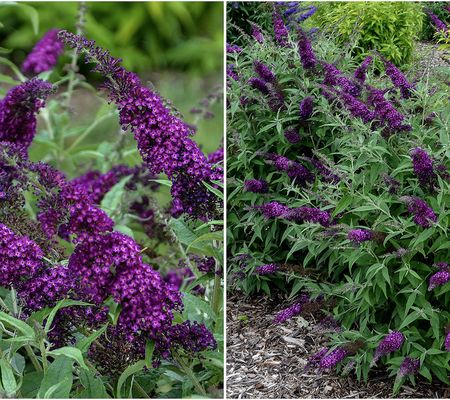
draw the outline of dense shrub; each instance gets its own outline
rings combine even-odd
[[[360,62],[370,51],[377,50],[398,66],[401,66],[409,61],[414,47],[414,41],[421,34],[424,15],[421,3],[395,2],[348,2],[328,3],[318,4],[318,10],[314,18],[325,31],[335,32],[336,38],[340,44],[350,41],[353,46],[353,53]]]
[[[330,335],[330,347],[311,358],[308,366],[326,369],[337,366],[344,374],[354,370],[358,378],[368,379],[375,364],[384,365],[397,377],[395,391],[407,378],[415,383],[415,374],[448,383],[450,352],[450,284],[448,227],[450,218],[449,197],[449,108],[447,83],[430,76],[421,82],[404,74],[376,52],[357,66],[350,55],[352,45],[340,48],[320,32],[305,34],[301,24],[293,25],[283,43],[278,39],[284,29],[278,21],[270,31],[260,31],[258,39],[245,35],[246,44],[228,54],[228,156],[227,165],[228,207],[229,285],[250,294],[260,290],[270,294],[274,286],[290,291],[291,305],[275,318],[278,323],[303,312],[322,310]],[[369,10],[381,7],[380,13],[391,5],[364,3]],[[395,5],[409,14],[416,5],[401,4]],[[383,68],[381,73],[373,74],[375,58]],[[351,6],[334,4],[337,14]]]
[[[122,66],[120,60],[82,35],[85,7],[81,6],[75,34],[64,31],[48,31],[19,68],[8,60],[11,75],[0,75],[4,94],[0,104],[0,397],[48,398],[171,397],[180,398],[195,395],[220,397],[223,383],[222,224],[223,149],[221,143],[214,143],[215,151],[205,156],[193,138],[202,118],[213,118],[211,106],[222,98],[220,87],[206,97],[186,121],[172,104]],[[77,61],[86,63],[103,81],[102,94],[76,71]],[[65,50],[71,61],[59,74],[55,68]],[[75,91],[86,104],[76,105]],[[90,105],[94,99],[99,105],[95,111]]]
[[[425,6],[425,10],[434,14],[435,16],[448,25],[450,22],[450,10],[449,12],[450,4],[447,2],[428,2]],[[427,15],[424,21],[422,33],[420,38],[427,40],[434,40],[436,31],[436,27],[430,15]]]

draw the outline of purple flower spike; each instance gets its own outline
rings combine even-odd
[[[274,83],[276,82],[276,78],[274,74],[270,69],[269,67],[259,61],[254,61],[254,69],[261,79],[267,83]]]
[[[315,67],[317,62],[316,57],[313,51],[310,41],[308,37],[302,29],[298,29],[298,50],[302,64],[304,69],[311,69]]]
[[[371,230],[361,229],[356,229],[349,231],[347,238],[351,241],[358,245],[362,243],[362,242],[369,241],[373,239],[373,233]]]
[[[318,366],[320,362],[328,352],[328,350],[327,348],[323,348],[309,358],[307,363],[304,368],[304,370],[310,369],[310,368]]]
[[[267,264],[259,266],[255,269],[255,272],[259,275],[266,275],[274,273],[278,271],[279,267],[279,265],[275,264],[271,263],[273,264]]]
[[[414,173],[417,177],[421,186],[425,189],[429,191],[434,191],[437,180],[437,176],[433,169],[433,161],[426,151],[420,148],[416,148],[412,150],[411,155]]]
[[[22,71],[26,73],[35,74],[51,70],[57,63],[59,57],[64,51],[64,45],[58,38],[58,29],[52,29],[47,32],[35,46],[32,51],[25,60],[22,65]]]
[[[361,64],[355,71],[354,76],[361,84],[365,82],[368,68],[371,63],[373,59],[373,57],[369,56],[364,59],[364,60]]]
[[[234,53],[238,53],[242,52],[242,48],[241,48],[237,45],[227,43],[226,46],[226,52],[230,54]]]
[[[410,196],[405,196],[400,199],[405,201],[409,212],[414,216],[413,221],[418,225],[425,228],[429,228],[431,226],[431,222],[437,222],[437,218],[432,208],[423,200],[419,198]]]
[[[287,210],[282,216],[283,217],[290,221],[293,221],[299,223],[309,222],[310,223],[318,223],[323,226],[326,227],[330,225],[331,216],[327,211],[323,211],[317,208],[305,207],[298,207],[296,208],[292,208]]]
[[[449,271],[450,273],[450,265],[448,263],[444,262],[439,262],[433,265],[435,267],[442,271]]]
[[[13,144],[20,148],[25,157],[27,154],[27,150],[31,143],[36,133],[36,115],[40,109],[45,106],[45,100],[54,90],[53,86],[49,83],[39,79],[33,79],[10,89],[4,98],[0,102],[0,142],[5,142]]]
[[[376,350],[374,358],[373,362],[375,362],[385,355],[399,350],[402,345],[404,341],[404,336],[401,332],[397,331],[393,331],[386,336],[379,344]]]
[[[429,10],[426,11],[436,28],[438,32],[442,33],[446,33],[448,29],[446,24],[437,17],[437,15],[436,15]]]
[[[430,291],[437,287],[444,285],[448,282],[450,281],[450,272],[446,271],[439,271],[430,277],[428,290]]]
[[[261,93],[265,95],[269,94],[269,89],[267,85],[262,79],[254,77],[253,77],[249,79],[248,83],[251,87],[256,89],[260,91]]]
[[[108,80],[104,85],[109,92],[110,100],[115,103],[119,111],[119,122],[124,130],[131,130],[137,143],[144,165],[155,175],[165,173],[172,182],[171,193],[173,201],[172,208],[173,215],[176,217],[185,212],[192,218],[204,220],[212,219],[216,216],[221,203],[217,196],[210,192],[203,183],[210,183],[223,180],[223,172],[221,168],[210,164],[198,146],[191,138],[194,132],[190,126],[182,120],[165,105],[163,99],[156,93],[141,83],[137,75],[126,70],[120,65],[121,60],[111,56],[109,52],[97,46],[94,41],[89,41],[82,36],[74,35],[66,31],[62,31],[57,36],[71,47],[84,52],[86,62],[95,64],[94,71],[101,73]]]
[[[274,201],[275,202],[270,202],[265,204],[261,206],[256,206],[253,208],[260,210],[263,214],[266,219],[273,218],[279,217],[285,213],[289,208],[279,203]]]
[[[263,43],[264,41],[264,37],[263,35],[260,27],[253,23],[251,23],[252,27],[252,35],[255,40],[259,43]]]
[[[296,144],[300,142],[300,136],[296,128],[293,128],[289,129],[284,132],[284,135],[287,141],[292,144]]]
[[[267,193],[269,190],[268,184],[265,180],[261,180],[251,179],[252,180],[248,180],[244,181],[244,187],[245,191],[256,193]]]
[[[272,18],[275,40],[279,46],[283,47],[287,47],[289,46],[288,39],[288,31],[285,25],[281,16],[276,8],[274,7]]]
[[[448,332],[445,339],[444,344],[444,349],[445,347],[446,351],[449,351],[450,353],[450,332]]]
[[[321,360],[318,366],[322,369],[330,369],[334,367],[346,357],[347,353],[346,349],[341,348],[337,348],[331,352],[330,353],[325,355]]]
[[[283,323],[292,318],[300,314],[301,313],[303,304],[304,304],[309,301],[309,296],[306,294],[302,294],[304,295],[301,295],[297,302],[292,305],[289,307],[278,312],[273,321],[274,324],[279,324]]]
[[[414,86],[410,84],[403,73],[392,63],[386,60],[384,60],[385,69],[386,73],[389,77],[396,88],[400,89],[403,98],[407,98],[411,95],[411,90]]]
[[[301,120],[305,120],[309,119],[312,114],[313,110],[313,99],[310,95],[301,101],[300,106],[300,116]]]
[[[405,357],[401,365],[400,364],[399,375],[401,376],[412,375],[416,374],[419,368],[420,364],[420,360],[411,358],[412,357],[406,356],[408,357]]]

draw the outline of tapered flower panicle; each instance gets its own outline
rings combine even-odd
[[[405,357],[401,365],[400,366],[399,372],[400,376],[412,375],[416,374],[419,368],[420,364],[420,360],[411,358],[412,357],[406,356],[408,357]]]
[[[273,153],[266,154],[266,158],[278,171],[285,172],[290,178],[295,180],[300,186],[304,186],[308,183],[314,182],[314,176],[307,168],[302,165],[283,156]]]
[[[105,76],[109,80],[104,84],[110,93],[110,98],[117,106],[119,110],[120,123],[124,129],[130,128],[134,135],[142,158],[145,164],[154,175],[165,173],[172,182],[172,195],[176,216],[184,212],[195,218],[208,219],[216,215],[219,204],[219,199],[207,189],[203,182],[209,182],[223,179],[223,172],[220,168],[212,166],[208,161],[197,145],[190,137],[194,133],[190,127],[167,108],[160,96],[147,87],[143,86],[138,77],[120,66],[120,59],[116,59],[93,42],[82,37],[63,31],[58,36],[68,45],[85,53],[87,62],[96,64],[94,70]]]
[[[313,99],[311,96],[307,96],[302,100],[300,104],[299,111],[300,119],[304,121],[305,120],[309,119],[313,112]]]
[[[64,45],[58,38],[58,29],[50,29],[35,46],[22,65],[22,71],[26,73],[35,74],[51,70],[57,63],[59,57],[64,51]]]
[[[266,83],[262,79],[254,77],[253,77],[249,79],[248,83],[250,86],[251,87],[258,90],[263,94],[265,95],[269,94],[269,89]]]
[[[385,130],[383,133],[386,138],[395,133],[403,131],[410,131],[412,128],[410,124],[404,124],[405,116],[395,109],[395,107],[389,101],[385,99],[383,91],[370,86],[369,88],[370,95],[369,93],[368,101],[375,109],[375,117],[382,122],[381,123],[386,125]]]
[[[274,263],[270,264],[267,264],[256,267],[255,272],[259,275],[266,275],[274,273],[279,270],[279,265],[277,264],[272,264]]]
[[[317,208],[308,207],[302,206],[303,207],[290,208],[284,213],[283,213],[282,217],[288,220],[293,221],[299,223],[309,222],[310,223],[317,223],[325,227],[330,226],[331,216],[327,211],[323,211]]]
[[[437,32],[446,34],[445,33],[448,31],[448,28],[446,24],[441,20],[440,20],[438,16],[429,10],[426,11],[435,27],[437,31]]]
[[[325,73],[325,78],[323,84],[331,86],[340,86],[343,93],[356,97],[360,96],[361,89],[360,85],[355,82],[355,80],[352,80],[346,77],[343,72],[338,69],[332,64],[322,63]]]
[[[289,307],[278,312],[273,321],[273,323],[278,324],[283,323],[292,318],[298,315],[302,312],[303,305],[309,301],[309,295],[305,294],[302,294],[299,298],[294,304]]]
[[[272,15],[272,19],[275,38],[275,40],[278,45],[282,47],[286,47],[289,45],[288,40],[288,31],[285,25],[281,16],[276,8],[274,7]]]
[[[300,142],[300,138],[301,139],[297,129],[295,128],[289,128],[284,132],[284,136],[288,142],[292,144],[296,144]]]
[[[259,43],[263,43],[264,41],[264,37],[262,33],[261,28],[257,25],[253,23],[251,23],[252,27],[252,35],[255,40]]]
[[[399,88],[403,98],[408,98],[411,94],[411,90],[415,87],[411,84],[410,84],[404,74],[391,62],[384,60],[385,70],[387,75],[388,75],[395,87]]]
[[[0,224],[0,286],[7,287],[12,286],[17,289],[23,285],[24,281],[38,273],[43,267],[42,261],[44,254],[37,244],[26,236],[21,236],[16,234],[4,224]]]
[[[270,68],[261,62],[259,61],[254,61],[253,66],[254,64],[254,69],[261,79],[268,83],[274,83],[276,82],[276,78],[274,74]]]
[[[316,57],[312,48],[311,43],[308,37],[303,30],[302,31],[299,27],[298,32],[298,43],[297,43],[299,55],[300,55],[300,59],[304,69],[311,69],[315,67],[317,63]]]
[[[320,360],[319,367],[322,369],[330,369],[334,367],[340,362],[347,356],[347,352],[345,349],[341,348],[336,348],[336,349],[327,354]]]
[[[376,350],[374,357],[374,363],[380,358],[385,355],[396,351],[400,349],[404,341],[404,336],[401,332],[397,331],[393,331],[386,336],[379,344]]]
[[[355,70],[354,74],[354,78],[358,80],[361,84],[365,82],[367,75],[367,71],[373,59],[373,57],[369,56],[364,59],[364,60],[359,67]]]
[[[428,290],[430,291],[437,287],[441,286],[445,284],[450,281],[450,272],[448,271],[443,271],[445,270],[437,272],[430,277]]]
[[[426,190],[433,192],[437,183],[437,176],[434,171],[433,165],[433,161],[426,151],[418,147],[412,150],[411,155],[414,173],[417,177],[421,186]]]
[[[418,225],[425,228],[429,228],[432,222],[437,222],[437,217],[432,208],[423,200],[419,198],[410,196],[405,196],[400,199],[405,202],[407,206],[408,212],[412,214],[414,222]]]
[[[45,100],[53,91],[53,86],[49,83],[39,79],[33,79],[11,88],[0,103],[0,142],[10,143],[20,150],[21,154],[27,158],[27,151],[36,133],[36,115],[40,109],[45,106]]]
[[[263,213],[264,217],[268,219],[270,218],[274,218],[282,216],[289,208],[275,201],[264,204],[264,205],[260,206],[254,206],[254,208],[259,210]]]
[[[252,180],[248,180],[244,181],[244,189],[249,192],[258,193],[267,193],[269,190],[268,184],[265,180],[261,180],[251,179]]]
[[[450,352],[450,332],[448,332],[445,339],[444,343],[444,347],[446,350],[446,351]]]
[[[362,242],[369,241],[373,239],[373,233],[371,230],[361,229],[356,229],[348,231],[347,239],[357,244],[361,244]]]

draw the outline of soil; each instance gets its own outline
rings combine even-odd
[[[393,378],[388,377],[383,370],[371,372],[369,383],[358,382],[353,374],[343,377],[333,373],[318,372],[314,369],[304,370],[308,358],[325,346],[327,340],[324,330],[318,330],[317,319],[314,315],[305,315],[294,318],[280,325],[274,325],[272,321],[276,313],[287,306],[281,295],[276,295],[271,298],[263,297],[244,298],[239,292],[228,295],[227,312],[227,398],[392,398]],[[395,398],[450,398],[450,388],[438,382],[432,384],[418,377],[416,387],[405,384]]]

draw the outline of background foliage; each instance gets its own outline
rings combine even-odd
[[[223,4],[219,2],[150,2],[88,2],[89,10],[86,23],[86,34],[102,46],[109,49],[113,54],[122,58],[126,67],[139,73],[166,69],[202,74],[222,71],[223,27]],[[35,42],[49,29],[56,28],[72,30],[77,10],[77,2],[38,2],[26,3],[33,7],[39,15],[39,30],[35,33],[29,22],[29,10],[9,7],[4,4],[0,8],[0,47],[14,49],[9,59],[20,64]]]

